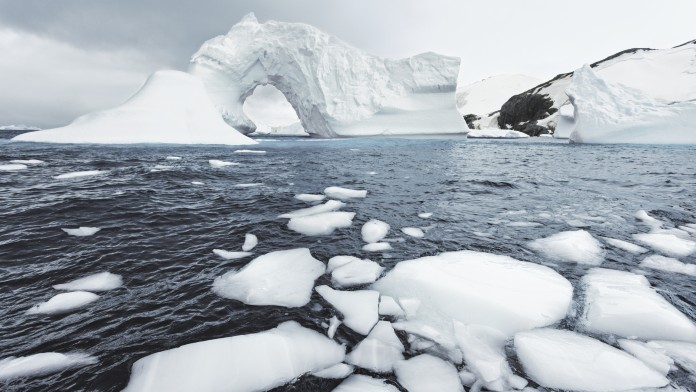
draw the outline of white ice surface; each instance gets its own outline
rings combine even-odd
[[[514,343],[518,358],[528,376],[542,386],[555,389],[593,392],[620,391],[643,388],[653,388],[666,386],[669,382],[664,376],[650,368],[641,361],[622,351],[599,341],[570,331],[547,329],[539,329],[515,334]]]
[[[374,243],[368,243],[361,248],[365,251],[370,252],[379,252],[388,250],[392,249],[390,243],[386,242],[376,242]]]
[[[509,130],[489,128],[482,129],[478,129],[470,130],[467,136],[468,138],[499,139],[514,139],[529,138],[530,136],[522,132],[517,131],[513,130]]]
[[[648,251],[648,249],[642,247],[629,242],[618,239],[611,238],[607,237],[602,237],[609,245],[633,254],[640,254],[644,253]]]
[[[317,372],[312,373],[313,376],[321,378],[334,379],[342,379],[347,377],[353,373],[354,369],[353,367],[344,363],[340,363],[335,365]]]
[[[382,295],[380,298],[379,306],[378,310],[380,315],[398,317],[404,316],[405,314],[403,310],[396,300],[390,296]]]
[[[266,152],[268,151],[260,150],[250,150],[245,149],[241,150],[235,150],[234,153],[239,154],[262,154],[260,155],[268,153]]]
[[[679,273],[696,277],[696,264],[686,263],[680,261],[676,259],[658,255],[650,255],[641,261],[640,266],[642,268],[648,268],[660,270],[662,271]]]
[[[14,159],[16,160],[12,160],[9,162],[15,164],[32,165],[37,165],[45,163],[44,161],[36,159]]]
[[[342,362],[344,358],[344,347],[332,341],[321,334],[290,321],[281,324],[276,328],[263,332],[204,341],[185,345],[177,348],[152,354],[140,359],[133,364],[129,383],[124,392],[246,392],[265,391],[285,384],[306,373],[320,371]]]
[[[688,256],[696,252],[696,242],[688,239],[681,238],[673,234],[659,233],[643,233],[639,234],[634,234],[633,236],[635,240],[650,247],[651,248],[668,256],[677,257],[683,257]]]
[[[28,168],[28,166],[24,164],[2,164],[4,165],[0,165],[0,171],[13,171],[24,170]]]
[[[696,375],[696,344],[671,341],[652,341],[648,343],[662,350],[684,369],[694,375]]]
[[[425,234],[422,229],[414,227],[405,227],[401,229],[402,232],[407,235],[416,238],[422,238],[426,235]]]
[[[378,309],[379,293],[372,290],[346,291],[341,291],[335,290],[327,286],[323,285],[315,288],[318,293],[338,311],[343,315],[343,323],[354,331],[363,335],[367,335],[378,320]]]
[[[321,201],[325,199],[327,195],[319,194],[295,194],[294,198],[308,203]]]
[[[0,360],[0,381],[4,381],[22,377],[32,377],[45,375],[58,372],[69,369],[91,365],[98,363],[98,359],[89,355],[81,353],[64,353],[46,352],[22,357],[11,357]]]
[[[71,172],[58,175],[53,177],[55,179],[66,179],[77,178],[93,176],[98,175],[104,173],[104,171],[98,170],[92,170],[90,171],[83,171]]]
[[[370,332],[368,336],[356,345],[353,349],[346,357],[346,362],[355,366],[379,373],[391,373],[396,362],[403,360],[403,356],[404,346],[396,335],[391,325],[388,321],[379,321]]]
[[[423,219],[429,219],[434,214],[427,212],[425,213],[419,213],[418,216]]]
[[[335,212],[327,212],[309,216],[293,218],[288,222],[288,228],[294,231],[305,235],[314,236],[329,235],[339,228],[346,228],[351,226],[355,213],[353,212],[333,211]]]
[[[330,200],[325,203],[306,208],[295,210],[288,213],[283,214],[279,215],[279,218],[289,218],[289,219],[308,216],[315,215],[321,213],[335,211],[345,206],[345,203],[335,200]]]
[[[364,224],[361,229],[361,233],[363,241],[370,243],[374,243],[378,242],[384,238],[388,233],[390,229],[390,225],[385,222],[376,219],[372,219]]]
[[[258,243],[258,239],[254,234],[248,233],[246,234],[245,235],[245,240],[243,245],[242,246],[242,250],[245,252],[251,251]]]
[[[354,261],[358,261],[363,259],[354,256],[344,255],[338,255],[330,258],[327,264],[327,273],[330,273],[334,270],[340,267],[348,264]]]
[[[94,227],[80,227],[75,229],[65,228],[60,229],[62,230],[69,235],[74,236],[82,237],[85,236],[91,236],[95,234],[101,230],[100,228]]]
[[[364,375],[352,375],[336,387],[332,392],[399,392],[399,389],[392,385],[386,383],[386,381],[381,379],[377,379]]]
[[[464,390],[459,378],[456,368],[452,364],[432,355],[426,354],[422,354],[407,360],[398,362],[395,366],[395,372],[398,382],[410,392],[463,392]]]
[[[604,259],[604,252],[600,242],[594,238],[591,234],[584,230],[578,230],[576,231],[567,231],[558,233],[545,238],[535,240],[529,243],[529,247],[534,250],[541,253],[548,258],[562,262],[574,262],[579,264],[596,265],[601,264]]]
[[[218,249],[214,249],[213,252],[215,254],[226,260],[233,260],[243,258],[249,256],[253,254],[252,252],[247,252],[229,251]]]
[[[581,280],[581,284],[585,291],[584,304],[584,311],[579,321],[580,325],[587,331],[604,334],[612,334],[623,337],[636,337],[640,339],[660,339],[689,341],[696,342],[696,325],[654,290],[644,276],[621,271],[596,268],[589,271]]]
[[[215,279],[213,286],[213,291],[223,297],[237,300],[250,305],[274,305],[288,307],[301,307],[309,302],[314,281],[325,272],[324,263],[313,258],[308,249],[303,248],[272,252],[256,258],[240,270],[233,270]]]
[[[239,165],[239,163],[232,162],[228,161],[217,160],[213,159],[208,161],[211,167],[216,168],[221,168],[227,166]]]
[[[341,323],[341,322],[336,316],[332,316],[330,320],[329,321],[329,325],[327,331],[327,336],[332,339]]]
[[[358,190],[340,187],[335,186],[331,186],[324,189],[324,194],[330,198],[342,200],[347,200],[353,198],[365,198],[367,195],[367,190]]]
[[[384,270],[384,268],[374,261],[358,259],[336,268],[331,273],[332,281],[336,287],[346,287],[370,283],[372,283],[378,279]]]
[[[45,302],[35,305],[27,311],[27,314],[62,314],[71,312],[80,309],[97,300],[99,296],[93,293],[84,291],[72,291],[65,293],[57,294]]]
[[[661,352],[661,349],[652,344],[644,343],[639,341],[626,339],[620,339],[616,342],[619,344],[620,348],[644,362],[645,364],[664,376],[668,374],[675,362],[670,357]]]
[[[169,156],[165,157],[165,160],[181,160],[182,158],[178,156]]]
[[[74,291],[80,291],[99,292],[112,290],[122,286],[123,283],[122,276],[108,272],[102,272],[81,278],[62,284],[54,285],[53,288],[57,290]]]

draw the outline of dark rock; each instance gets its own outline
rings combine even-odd
[[[477,121],[481,119],[481,117],[474,114],[468,114],[464,116],[465,123],[466,122],[469,129],[476,129],[476,124],[475,126],[474,121]]]
[[[547,95],[528,93],[522,93],[512,97],[502,106],[498,119],[498,123],[501,129],[513,129],[519,131],[523,131],[529,125],[536,125],[536,121],[547,117],[557,111],[553,106],[553,100]]]
[[[530,123],[526,124],[525,128],[518,130],[530,136],[534,137],[539,136],[543,134],[550,134],[550,130],[545,127],[535,124]]]

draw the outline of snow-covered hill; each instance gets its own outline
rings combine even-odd
[[[254,132],[256,126],[243,111],[243,103],[258,85],[271,84],[280,90],[294,108],[304,128],[312,135],[327,137],[390,134],[464,133],[468,130],[462,116],[456,111],[455,94],[461,59],[430,53],[426,53],[400,60],[385,59],[369,54],[306,24],[270,21],[260,24],[251,13],[223,36],[216,37],[206,42],[191,59],[190,72],[202,79],[208,92],[228,123],[244,133]]]

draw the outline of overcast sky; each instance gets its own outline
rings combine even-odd
[[[119,104],[135,92],[150,72],[165,68],[186,70],[189,58],[205,40],[224,33],[247,13],[254,11],[261,22],[269,19],[310,23],[368,52],[387,57],[406,57],[426,50],[462,57],[463,83],[470,83],[500,73],[522,73],[546,79],[627,48],[638,47],[670,47],[696,38],[696,0],[426,0],[109,0],[0,0],[0,125],[22,123],[46,127],[63,125],[82,113]]]

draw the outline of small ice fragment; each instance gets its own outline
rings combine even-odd
[[[233,186],[240,188],[247,188],[256,187],[264,185],[263,183],[239,183],[241,184],[236,184]]]
[[[27,314],[61,314],[70,312],[82,308],[91,303],[97,300],[99,296],[93,293],[84,291],[73,291],[71,292],[57,294],[47,301],[39,304],[35,305],[27,311]]]
[[[386,380],[373,378],[365,375],[352,375],[336,387],[332,392],[399,392],[399,389],[392,385],[387,383]]]
[[[573,262],[581,264],[596,265],[601,264],[604,259],[604,252],[600,243],[591,234],[584,230],[559,232],[558,233],[545,238],[535,240],[529,243],[529,247],[534,250],[553,260],[564,262]]]
[[[390,225],[380,220],[372,219],[364,224],[361,229],[361,233],[363,240],[368,243],[374,243],[378,242],[385,237],[388,233],[390,229]]]
[[[378,308],[379,292],[371,290],[345,291],[335,290],[325,285],[314,288],[318,293],[337,310],[344,316],[344,322],[347,327],[360,334],[367,335],[378,320]]]
[[[54,285],[53,288],[57,290],[74,291],[81,291],[98,292],[112,290],[122,286],[123,283],[122,276],[108,272],[102,272],[81,278],[62,284]]]
[[[355,212],[348,212],[338,211],[336,212],[328,212],[304,217],[292,218],[288,224],[288,228],[301,234],[313,236],[328,235],[332,234],[337,228],[346,228],[352,226],[352,220],[355,216]]]
[[[432,217],[433,214],[428,212],[429,213],[419,213],[418,216],[419,217],[423,219],[427,219],[431,217]]]
[[[99,170],[93,170],[89,171],[83,171],[71,172],[59,175],[52,177],[55,179],[67,179],[85,177],[98,175],[104,173],[103,171]]]
[[[36,159],[29,159],[25,160],[21,159],[16,159],[18,160],[12,160],[9,162],[15,164],[32,165],[36,165],[45,163],[44,161]]]
[[[344,200],[354,198],[365,198],[367,195],[367,190],[357,190],[333,186],[332,187],[328,187],[324,190],[324,194],[329,197],[341,200]]]
[[[169,160],[180,160],[183,158],[176,156],[168,156],[164,159]]]
[[[404,359],[403,353],[404,346],[396,335],[392,326],[388,321],[379,321],[370,332],[366,338],[356,345],[353,349],[346,357],[346,362],[355,366],[375,372],[380,373],[391,373],[395,363]]]
[[[519,221],[512,221],[514,222],[510,222],[506,223],[506,226],[511,227],[535,227],[542,226],[542,224],[540,223],[535,222]]]
[[[398,317],[404,316],[404,312],[400,305],[396,301],[393,297],[384,295],[379,298],[380,299],[378,311],[380,315]]]
[[[279,218],[289,218],[289,219],[307,216],[315,215],[321,213],[335,211],[345,206],[345,203],[335,200],[330,200],[325,203],[311,207],[295,210],[291,212],[280,215],[279,214]]]
[[[260,150],[235,150],[234,153],[241,154],[266,154],[267,152],[268,151]]]
[[[392,249],[390,243],[386,242],[377,242],[375,243],[371,243],[364,245],[362,249],[365,251],[370,252],[377,252],[384,251]]]
[[[378,173],[374,171],[371,171],[366,173],[369,175],[375,175]]]
[[[619,346],[625,351],[644,362],[644,363],[664,376],[668,374],[675,362],[670,357],[659,351],[658,347],[651,347],[651,345],[639,341],[624,339],[619,339],[618,342]]]
[[[407,360],[396,363],[395,368],[395,374],[400,384],[410,392],[464,392],[457,370],[452,364],[432,355],[426,354],[422,354]]]
[[[639,210],[635,215],[636,218],[642,221],[645,225],[649,226],[654,229],[658,229],[662,226],[663,222],[652,217],[644,210]]]
[[[210,160],[208,161],[211,167],[216,168],[221,168],[226,166],[239,165],[239,163],[232,162],[219,160]]]
[[[655,233],[649,233],[645,234],[634,234],[632,238],[650,247],[659,252],[663,253],[668,256],[677,257],[685,257],[690,255],[696,251],[696,242],[681,238],[673,234]]]
[[[0,381],[4,381],[23,377],[40,376],[54,373],[69,369],[90,365],[98,363],[98,359],[83,353],[69,353],[65,354],[53,352],[47,352],[21,357],[10,357],[0,360]]]
[[[174,169],[174,167],[173,166],[165,165],[157,165],[152,169],[155,170],[159,170],[161,171]]]
[[[319,194],[295,194],[294,198],[308,203],[321,201],[325,199],[327,195]]]
[[[69,235],[74,236],[82,237],[83,236],[91,236],[100,231],[102,229],[95,227],[80,227],[76,229],[63,228],[60,230],[62,230]]]
[[[649,268],[664,271],[684,274],[692,276],[696,276],[696,264],[684,263],[676,259],[658,255],[650,255],[643,260],[640,264],[640,268]]]
[[[633,254],[640,254],[644,253],[648,251],[648,249],[642,247],[623,240],[606,237],[602,237],[608,244],[612,246]]]
[[[370,283],[372,283],[378,279],[384,270],[384,267],[382,267],[374,261],[357,259],[332,271],[332,282],[339,287],[346,287]]]
[[[317,372],[312,373],[312,375],[319,378],[334,379],[342,379],[347,377],[353,373],[353,367],[347,364],[343,363],[338,364],[330,367]]]
[[[5,165],[0,165],[0,171],[14,171],[23,170],[28,168],[28,166],[24,164],[3,164]]]
[[[204,183],[199,181],[192,181],[191,184],[196,185],[204,185]]]
[[[258,243],[258,239],[254,234],[248,233],[245,236],[245,241],[242,247],[243,252],[247,252],[253,249]]]
[[[422,238],[426,235],[425,234],[420,228],[412,227],[405,227],[401,229],[402,232],[407,235],[416,238]]]
[[[341,322],[336,316],[332,316],[330,320],[329,319],[329,324],[327,332],[327,336],[332,339],[333,339],[337,330],[341,323]]]
[[[214,248],[213,253],[219,256],[224,259],[229,260],[233,260],[243,258],[251,255],[254,253],[248,252],[240,252],[228,251],[219,249],[215,249]]]

